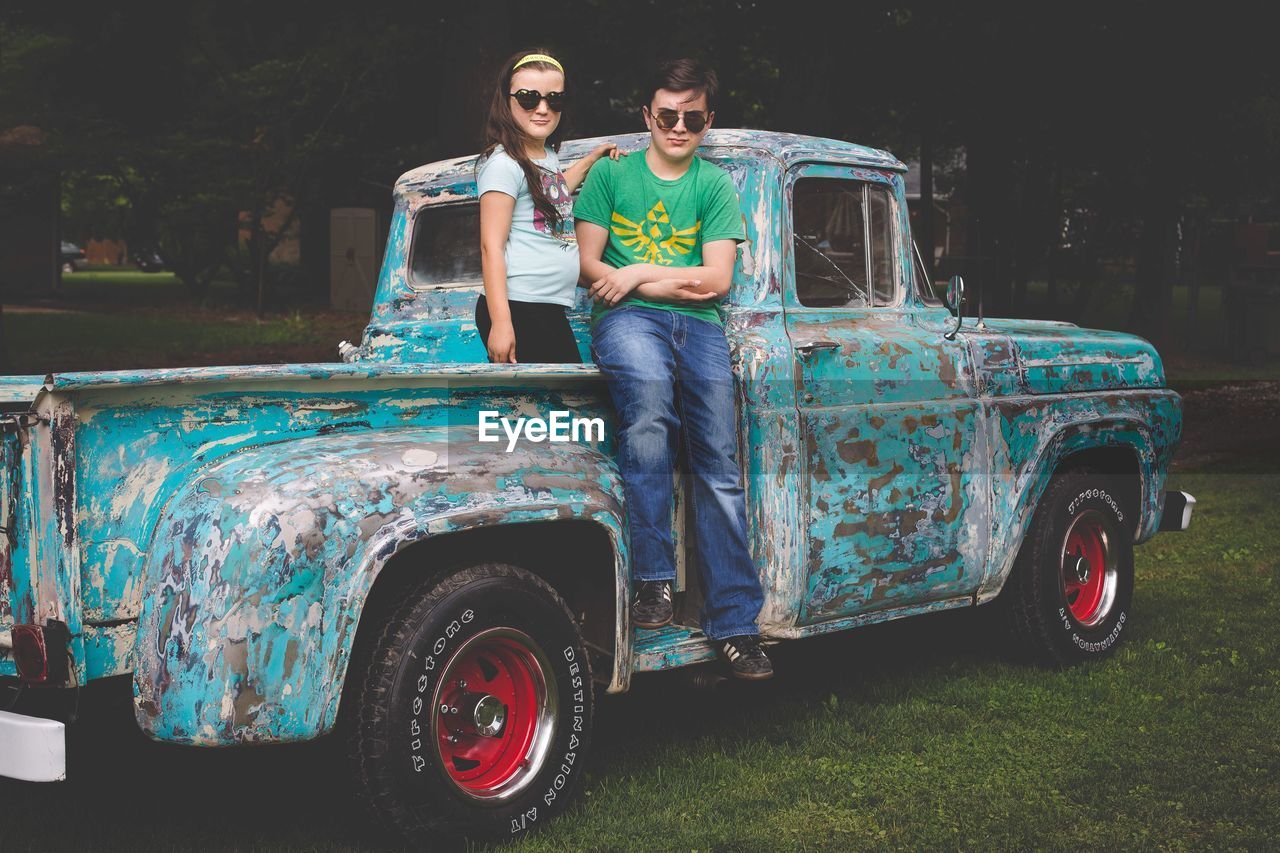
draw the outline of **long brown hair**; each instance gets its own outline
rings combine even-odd
[[[525,150],[525,135],[516,123],[511,111],[510,86],[516,63],[529,54],[551,55],[544,48],[532,48],[514,54],[502,65],[486,122],[484,157],[490,156],[498,145],[502,146],[506,154],[518,163],[524,174],[533,205],[545,218],[553,231],[561,225],[561,213],[546,195],[538,170]],[[547,146],[558,152],[564,129],[563,118],[546,142]],[[564,71],[551,64],[543,61],[533,61],[519,66],[523,69]]]

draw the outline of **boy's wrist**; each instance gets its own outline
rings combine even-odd
[[[639,286],[645,283],[661,280],[666,275],[665,271],[655,265],[646,263],[637,263],[629,266],[625,268],[635,286]]]

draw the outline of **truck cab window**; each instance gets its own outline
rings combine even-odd
[[[482,282],[479,230],[479,205],[472,203],[424,207],[417,214],[414,220],[410,260],[410,282],[416,288],[474,285]]]
[[[892,304],[896,299],[892,246],[892,205],[884,188],[839,178],[801,177],[795,183],[792,196],[794,270],[797,301],[804,307],[850,307]]]
[[[890,305],[896,302],[896,279],[894,272],[892,209],[888,193],[880,187],[867,186],[867,202],[871,251],[870,256],[873,305],[878,306]]]

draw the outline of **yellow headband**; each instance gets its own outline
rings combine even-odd
[[[542,54],[529,54],[520,59],[512,68],[513,71],[526,64],[536,62],[542,62],[547,63],[564,73],[563,67],[557,60],[550,56]]]

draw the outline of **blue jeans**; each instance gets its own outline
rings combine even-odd
[[[619,463],[627,502],[634,578],[643,581],[676,579],[672,534],[673,476],[682,435],[693,482],[693,509],[704,596],[702,631],[712,640],[758,632],[755,623],[764,598],[747,543],[744,493],[738,464],[734,386],[726,338],[720,326],[673,311],[636,306],[611,309],[598,320],[592,332],[592,356],[606,378],[618,418]]]

